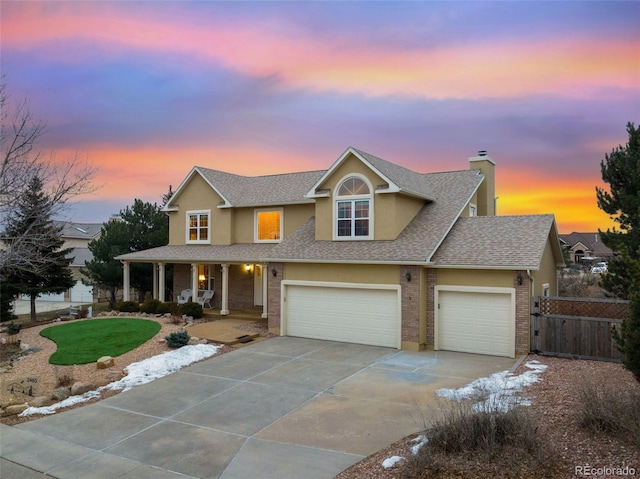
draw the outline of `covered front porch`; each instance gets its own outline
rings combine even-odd
[[[260,257],[267,257],[273,245],[253,244],[237,244],[226,246],[166,246],[119,256],[123,266],[123,300],[129,300],[131,293],[131,263],[152,263],[153,279],[152,297],[162,302],[177,300],[182,291],[190,290],[191,294],[188,300],[200,302],[206,310],[217,310],[221,316],[227,316],[233,311],[237,311],[262,308],[261,318],[268,318],[268,264],[260,261]],[[211,299],[203,304],[202,297],[205,292],[209,292]],[[173,265],[172,277],[167,277],[167,265]]]

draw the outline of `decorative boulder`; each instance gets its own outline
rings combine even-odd
[[[58,401],[63,400],[69,397],[70,395],[70,388],[66,387],[61,387],[59,388],[58,388],[53,391],[51,396],[53,400]]]
[[[107,369],[113,366],[114,366],[114,360],[112,357],[108,356],[104,356],[99,359],[98,360],[96,364],[97,365],[97,369]]]
[[[3,415],[6,416],[16,415],[21,413],[26,410],[29,406],[27,403],[23,403],[25,404],[7,406],[4,410]]]
[[[89,383],[79,382],[75,382],[71,387],[71,395],[81,395],[85,393],[94,389],[95,387],[93,384]]]
[[[51,399],[47,396],[39,396],[34,398],[34,399],[30,401],[30,405],[33,407],[43,407],[47,405]]]

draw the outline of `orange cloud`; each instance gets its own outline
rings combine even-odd
[[[593,94],[604,87],[637,88],[638,76],[637,66],[638,46],[634,44],[588,38],[553,38],[524,44],[512,43],[482,43],[451,47],[399,49],[393,45],[361,45],[357,38],[336,37],[328,32],[326,36],[306,36],[304,32],[284,28],[276,29],[261,23],[216,22],[176,21],[174,17],[158,15],[154,17],[142,12],[112,5],[91,3],[74,3],[61,6],[45,8],[42,4],[22,4],[3,25],[3,42],[6,48],[28,48],[66,39],[77,39],[77,49],[54,52],[70,62],[85,61],[96,54],[95,50],[82,51],[82,44],[88,39],[97,42],[103,55],[120,56],[133,49],[162,53],[178,52],[188,61],[210,61],[250,76],[277,75],[287,87],[378,96],[413,96],[427,98],[450,98],[513,97],[521,95],[552,94],[559,92],[566,96],[582,97]]]
[[[560,233],[581,232],[588,232],[612,228],[615,224],[608,215],[598,208],[596,198],[595,189],[596,185],[588,180],[581,180],[543,177],[540,173],[533,171],[504,172],[498,177],[497,194],[499,198],[497,203],[498,214],[503,215],[536,214],[551,213],[555,215]],[[602,187],[607,185],[597,184]]]

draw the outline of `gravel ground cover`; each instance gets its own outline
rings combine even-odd
[[[579,423],[578,412],[578,391],[584,384],[595,384],[628,394],[640,394],[640,385],[622,365],[616,363],[555,358],[531,355],[528,359],[534,359],[548,367],[540,376],[540,381],[528,386],[522,394],[531,400],[530,406],[538,421],[540,434],[552,444],[559,458],[558,474],[539,476],[555,479],[590,477],[605,478],[640,477],[640,449],[626,441],[622,441],[604,433],[593,433],[582,428]],[[338,475],[335,479],[394,479],[420,476],[406,476],[403,472],[403,460],[397,460],[391,467],[385,468],[382,463],[395,456],[406,458],[411,454],[410,448],[415,445],[419,435],[414,435],[403,439],[370,456]],[[499,466],[471,462],[466,465],[464,475],[438,476],[459,478],[512,477],[506,467],[501,475]],[[527,370],[524,360],[514,374],[521,374]],[[459,461],[459,457],[451,460]],[[395,461],[387,461],[389,465]]]

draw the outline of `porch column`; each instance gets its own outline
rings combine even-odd
[[[158,271],[159,275],[158,288],[158,300],[165,303],[165,263],[160,262],[162,263],[158,263]]]
[[[222,270],[222,295],[220,315],[229,315],[228,304],[228,272],[229,264],[221,264]]]
[[[158,265],[157,263],[153,263],[153,280],[152,295],[153,299],[158,299]]]
[[[196,302],[197,301],[198,293],[198,266],[196,263],[192,263],[191,266],[191,273],[192,277],[191,280],[192,298],[192,302]]]
[[[122,261],[123,267],[123,301],[130,301],[130,271],[129,262],[125,261]]]
[[[268,286],[267,264],[262,264],[262,297],[263,307],[262,318],[265,319],[268,317],[268,311],[267,307],[268,303],[268,289],[267,284]]]

